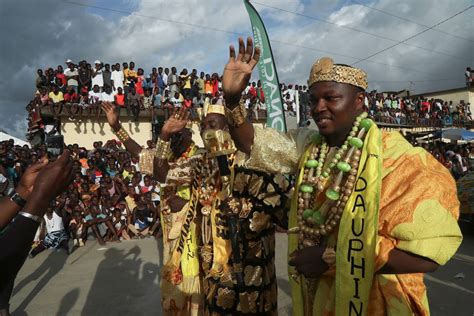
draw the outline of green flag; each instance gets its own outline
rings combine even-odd
[[[267,126],[268,126],[282,132],[286,132],[286,124],[282,99],[279,82],[270,43],[263,21],[254,7],[248,0],[243,0],[251,21],[253,33],[254,45],[260,47],[261,53],[260,59],[258,63],[258,69],[264,93],[267,112]]]

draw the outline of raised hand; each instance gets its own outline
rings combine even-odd
[[[184,106],[178,109],[174,109],[172,114],[169,119],[165,122],[159,137],[165,141],[169,140],[170,136],[182,130],[186,125],[188,121],[190,114]]]
[[[41,217],[52,199],[65,190],[72,180],[74,175],[73,168],[73,162],[70,156],[70,152],[66,149],[59,158],[53,162],[49,163],[45,166],[42,169],[38,174],[34,183],[34,191],[32,192],[25,208],[32,213],[38,212]]]
[[[102,102],[102,109],[106,114],[107,120],[112,129],[116,131],[120,130],[119,113],[116,106],[110,102]]]
[[[239,37],[239,52],[236,58],[234,46],[230,45],[229,50],[230,58],[224,69],[222,83],[224,95],[227,104],[234,104],[238,103],[242,93],[245,89],[250,79],[252,71],[258,62],[260,57],[260,48],[255,46],[255,52],[254,49],[253,42],[251,37],[247,37],[247,47],[245,47],[244,40]]]
[[[43,156],[39,161],[32,165],[27,168],[20,180],[19,184],[16,189],[17,192],[22,198],[27,199],[33,190],[36,179],[41,170],[48,164],[48,160],[46,156]]]

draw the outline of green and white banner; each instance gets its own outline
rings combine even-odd
[[[248,0],[243,0],[251,21],[253,33],[254,45],[260,47],[261,53],[260,59],[258,63],[258,68],[261,82],[264,93],[267,112],[267,126],[275,129],[281,132],[286,132],[286,124],[282,99],[279,82],[270,43],[263,21],[254,7]]]

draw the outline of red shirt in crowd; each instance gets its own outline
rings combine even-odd
[[[262,87],[258,87],[257,90],[257,94],[260,101],[261,102],[265,102],[265,98],[263,89]]]
[[[185,99],[184,102],[184,106],[187,108],[191,108],[192,106],[192,100],[189,100]]]
[[[215,96],[217,95],[218,89],[218,80],[214,79],[212,81],[213,86],[212,87],[212,95]]]
[[[115,97],[115,104],[121,107],[124,107],[125,105],[125,94],[116,94]]]
[[[64,101],[67,102],[77,102],[78,98],[78,97],[77,93],[73,92],[74,93],[65,93],[64,96]]]
[[[425,101],[421,103],[421,110],[424,111],[430,111],[431,104],[429,103],[431,102]]]
[[[56,78],[59,78],[61,80],[62,84],[62,85],[66,86],[67,84],[66,75],[65,77],[64,73],[57,73],[56,76]]]
[[[249,90],[249,94],[253,97],[257,97],[257,92],[255,88],[256,87],[250,86]]]
[[[142,76],[138,76],[137,78],[137,82],[135,84],[135,89],[137,94],[140,95],[144,95],[144,91],[143,86],[144,77]]]

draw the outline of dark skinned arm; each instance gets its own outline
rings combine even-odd
[[[433,261],[427,258],[413,254],[395,248],[389,252],[389,258],[387,262],[376,274],[396,274],[419,273],[428,273],[436,271],[439,265]]]
[[[111,128],[115,132],[119,131],[122,127],[119,120],[119,116],[118,112],[116,108],[112,103],[108,102],[102,102],[102,110],[106,113],[107,119]],[[123,143],[128,152],[134,157],[138,157],[141,151],[142,151],[142,147],[135,141],[130,137]]]
[[[189,115],[189,111],[188,113],[184,107],[178,111],[174,111],[169,119],[165,123],[162,129],[162,132],[159,137],[164,141],[169,141],[173,134],[182,130],[186,125]],[[109,124],[114,132],[120,131],[121,127],[119,120],[119,115],[115,105],[109,102],[102,102],[102,109],[106,114]],[[161,182],[165,182],[169,167],[168,162],[157,158],[154,159],[154,168],[153,172],[155,177]],[[131,138],[130,138],[124,142],[127,151],[134,156],[138,157],[143,148]],[[175,114],[179,116],[179,118],[175,118]]]
[[[13,282],[18,272],[21,268],[30,250],[33,239],[39,224],[35,221],[29,218],[22,216],[18,216],[0,238],[0,249],[2,249],[0,257],[0,265],[2,268],[0,271],[0,289],[4,289],[11,282]],[[64,190],[72,179],[73,176],[72,163],[68,149],[63,154],[54,162],[44,166],[35,178],[34,185],[34,191],[31,193],[23,211],[30,214],[42,218],[51,200]],[[7,303],[10,297],[8,292]]]
[[[169,170],[169,165],[167,160],[160,159],[155,157],[154,160],[154,171],[153,169],[154,176],[160,183],[164,183],[166,180],[167,175]]]
[[[28,201],[29,197],[33,190],[35,181],[37,176],[42,169],[48,164],[48,160],[45,157],[33,165],[27,168],[25,172],[21,178],[20,182],[16,188],[16,192],[25,200]],[[22,208],[15,203],[8,197],[5,197],[0,200],[0,229],[5,228]]]
[[[231,45],[229,49],[229,60],[225,67],[223,77],[223,89],[226,106],[231,110],[238,106],[242,93],[245,89],[250,79],[251,74],[260,57],[260,50],[257,46],[254,51],[252,38],[247,38],[247,46],[246,48],[242,38],[239,38],[239,52],[236,58],[235,48]],[[238,149],[243,152],[249,154],[253,145],[254,131],[253,125],[249,121],[237,127],[230,127],[230,133]]]
[[[419,256],[397,249],[393,249],[389,254],[389,258],[386,264],[379,270],[374,273],[379,274],[397,274],[420,273],[428,273],[433,272],[437,269],[439,265],[427,258]],[[295,251],[290,257],[289,265],[294,266],[296,270],[307,277],[313,278],[317,278],[327,271],[329,267],[322,259],[322,256],[325,250],[325,246],[314,246]],[[320,258],[317,260],[314,258]]]

